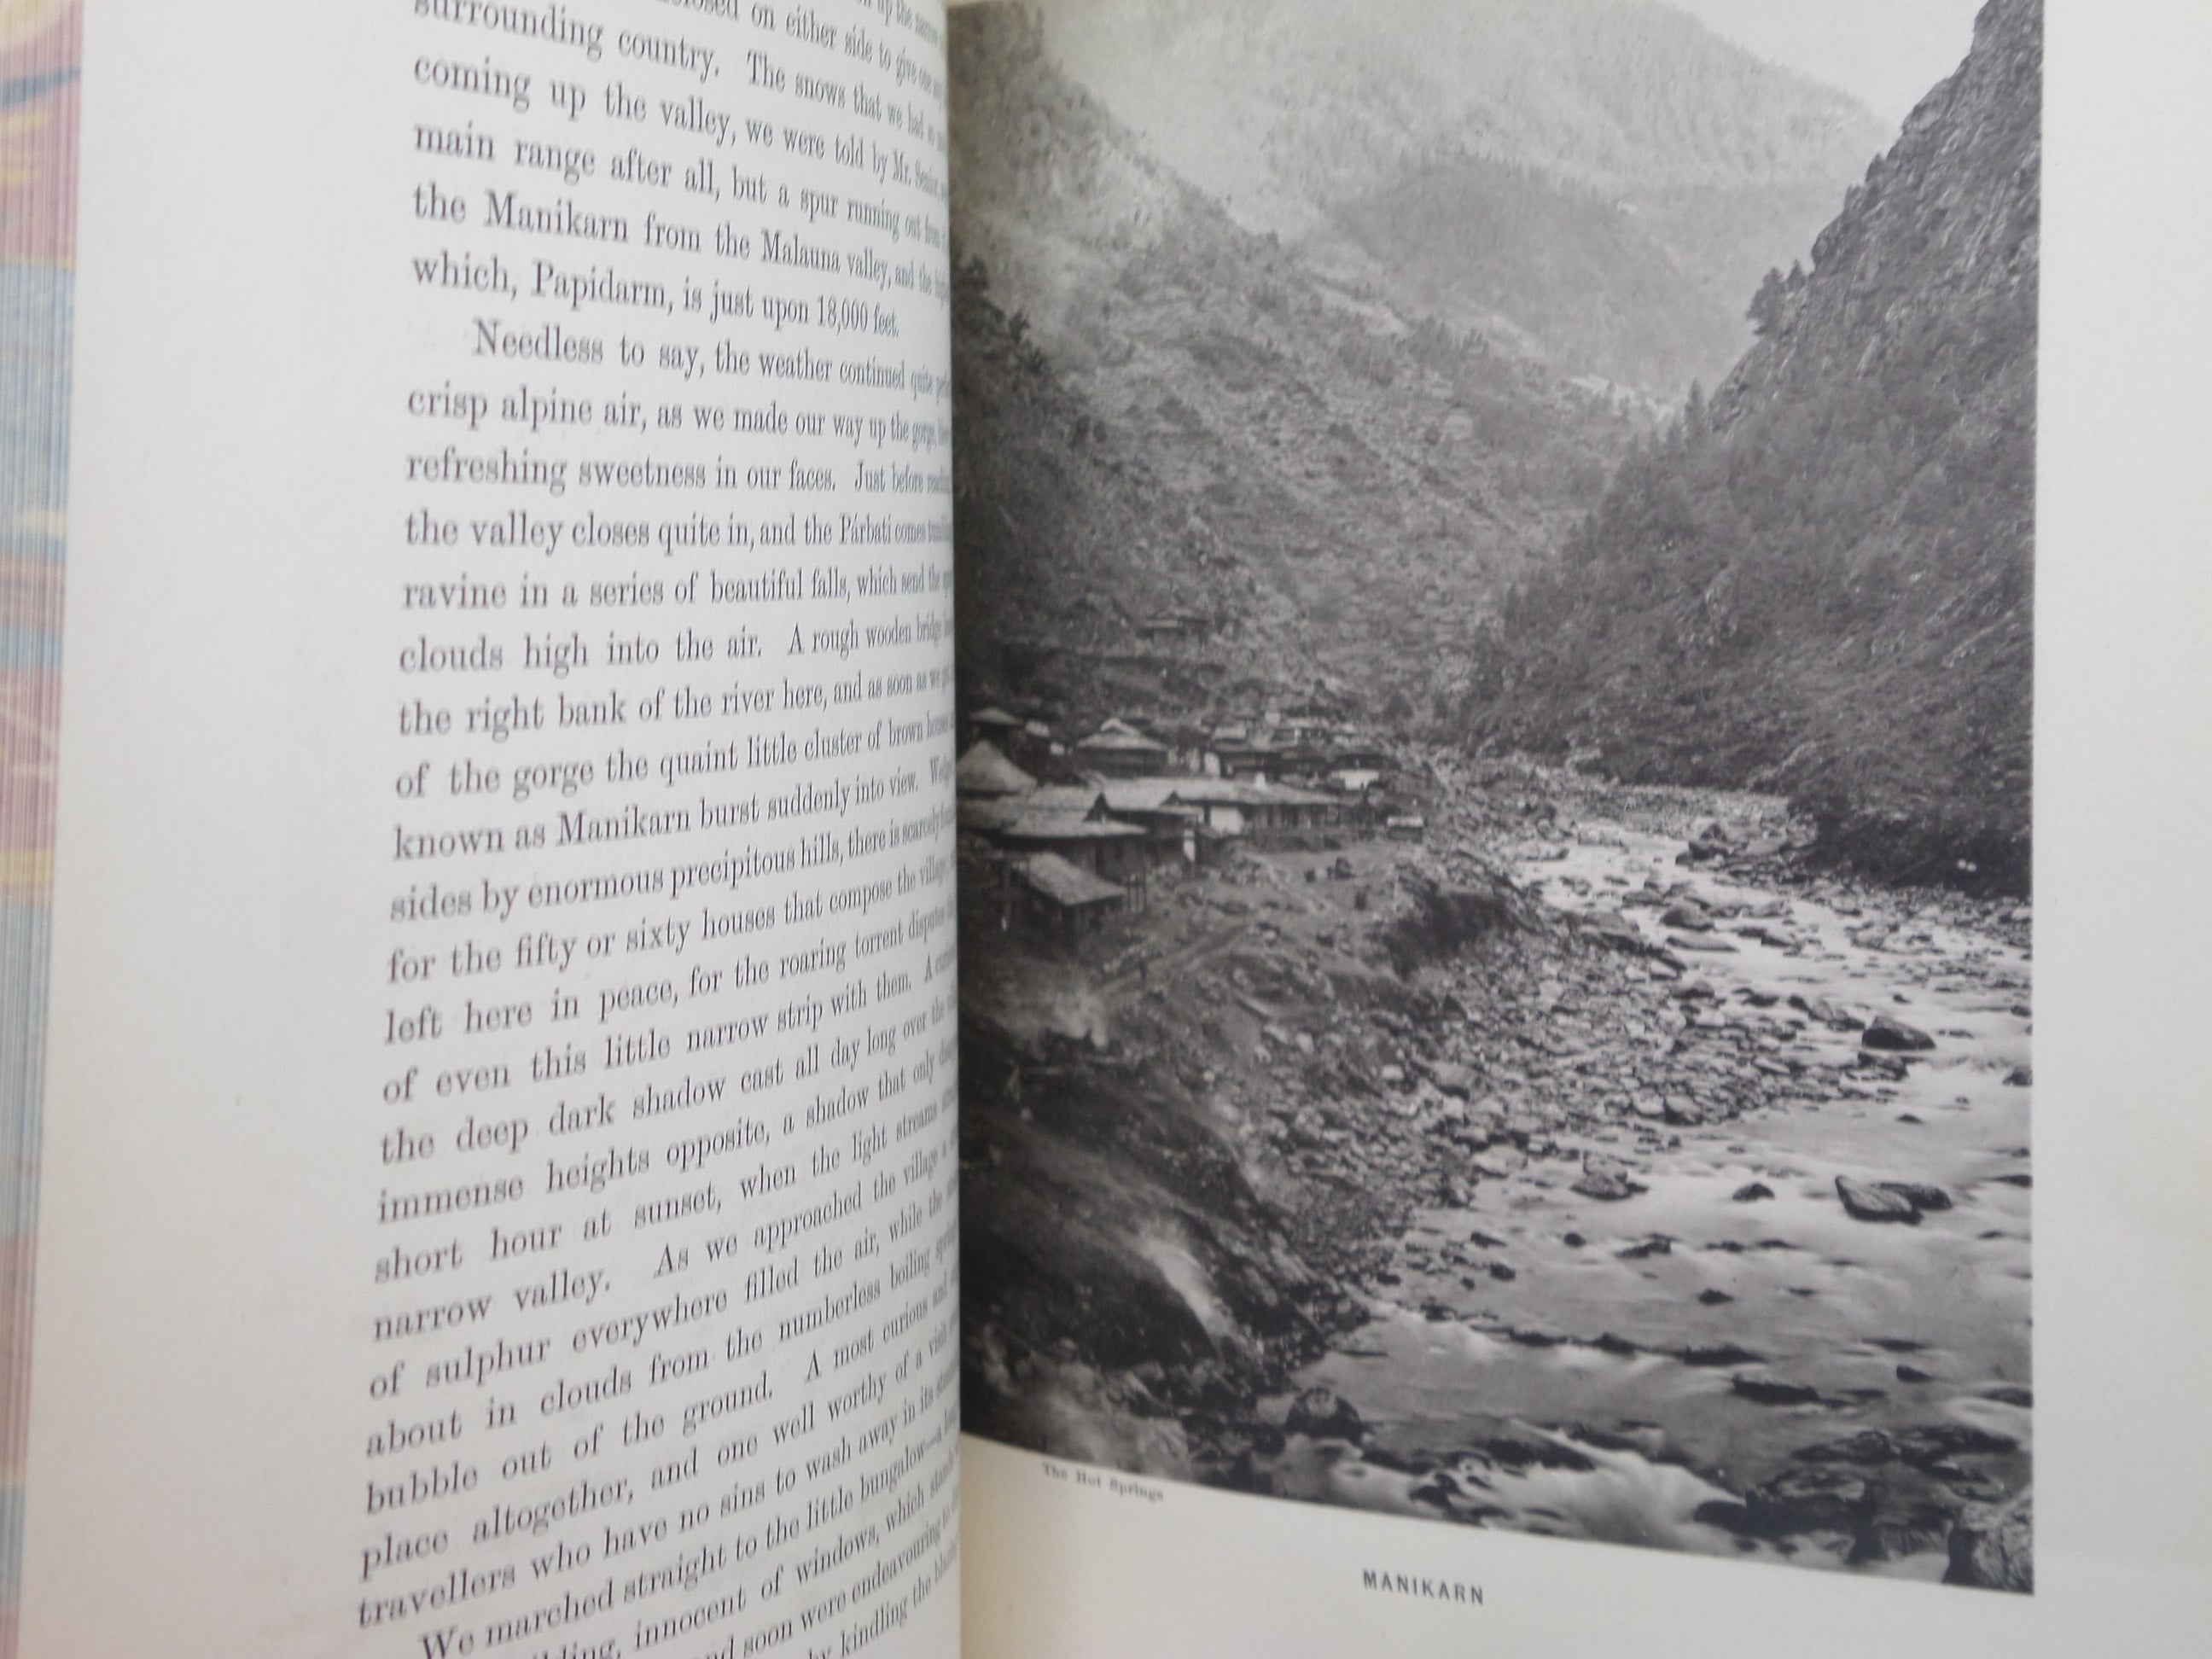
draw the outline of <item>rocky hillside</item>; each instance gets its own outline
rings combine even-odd
[[[1121,123],[1056,69],[1035,15],[1010,5],[981,5],[951,15],[953,246],[961,276],[955,319],[957,516],[966,686],[990,694],[1057,702],[1073,714],[1219,703],[1225,685],[1308,686],[1317,674],[1339,677],[1377,711],[1424,711],[1501,594],[1591,508],[1636,426],[1622,401],[1580,389],[1431,322],[1410,326],[1371,293],[1323,282],[1281,240],[1249,232],[1149,155]],[[1212,639],[1164,653],[1143,643],[1143,623],[1171,610],[1204,617]]]
[[[1594,374],[1676,398],[1694,376],[1722,374],[1747,343],[1737,297],[1771,263],[1802,255],[1839,194],[1888,136],[1876,118],[1850,98],[1758,61],[1676,11],[1641,0],[1054,0],[1043,15],[1053,51],[1072,76],[1145,138],[1168,168],[1220,203],[1244,229],[1275,235],[1338,277],[1376,287],[1395,307],[1539,354],[1566,374]]]
[[[1236,550],[1219,545],[1161,483],[1141,452],[1098,417],[1032,337],[1025,317],[1009,316],[989,289],[987,268],[972,260],[957,272],[954,301],[956,527],[960,685],[971,701],[1019,700],[1055,707],[1085,725],[1115,712],[1150,712],[1159,697],[1197,706],[1265,693],[1311,669],[1295,611],[1282,594],[1261,586]],[[1164,655],[1146,652],[1139,629],[1145,617],[1175,611],[1225,617],[1233,609],[1236,620],[1222,642],[1237,646],[1244,668],[1233,667],[1226,649]]]
[[[1929,94],[1816,242],[1810,270],[1771,276],[1752,302],[1761,337],[1710,398],[1694,398],[1667,435],[1630,459],[1559,566],[1514,596],[1493,647],[1480,654],[1468,714],[1482,737],[1596,750],[1607,769],[1634,778],[1782,787],[1815,812],[1831,847],[1887,874],[2023,890],[2028,879],[2034,455],[2041,82],[2041,0],[1990,0],[1963,68]]]

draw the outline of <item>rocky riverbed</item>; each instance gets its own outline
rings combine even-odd
[[[1532,767],[1474,767],[1437,757],[1429,842],[1262,856],[1163,894],[1095,959],[1030,959],[970,940],[964,1112],[971,1427],[1061,1455],[1293,1498],[1573,1536],[2025,1589],[2032,1413],[2029,1305],[2031,974],[2027,910],[1950,895],[1887,890],[1809,871],[1781,805],[1761,798],[1610,787]]]

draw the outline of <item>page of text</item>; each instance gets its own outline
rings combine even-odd
[[[23,1650],[494,1656],[945,1654],[957,1619],[957,1408],[950,416],[941,9],[932,0],[406,0],[182,10],[130,0],[88,20],[73,581],[66,657],[56,986]]]

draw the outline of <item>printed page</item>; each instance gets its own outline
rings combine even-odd
[[[21,1643],[26,1655],[936,1655],[957,1649],[958,1530],[949,385],[942,15],[930,1],[387,0],[331,9],[258,0],[212,9],[127,1],[87,9],[58,860]]]
[[[2206,976],[2176,954],[2203,921],[2186,835],[2203,758],[2195,454],[2207,432],[2200,307],[2205,28],[2189,9],[1960,0],[1906,5],[1484,0],[1052,0],[951,15],[960,642],[968,1645],[974,1655],[1601,1653],[1948,1654],[2179,1650],[2212,1606],[2190,1402],[2203,1395],[2202,1086],[2185,1042]]]

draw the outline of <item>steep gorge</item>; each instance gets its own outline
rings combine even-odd
[[[1709,398],[1694,398],[1665,435],[1630,459],[1559,565],[1517,590],[1475,663],[1466,714],[1477,738],[1589,753],[1604,769],[1627,778],[1786,790],[1819,819],[1829,849],[1889,877],[2022,892],[2029,884],[2034,460],[2041,58],[2040,0],[1990,0],[1963,68],[1930,94],[1817,241],[1811,270],[1771,279],[1757,301],[1762,337]]]

